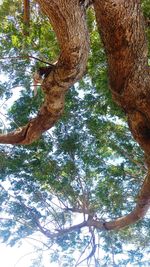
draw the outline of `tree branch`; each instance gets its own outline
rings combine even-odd
[[[43,104],[36,118],[30,120],[28,124],[13,132],[9,133],[6,135],[0,135],[0,143],[13,144],[30,144],[41,136],[41,134],[50,128],[55,124],[62,114],[64,107],[65,95],[70,86],[71,86],[78,80],[82,77],[85,71],[88,57],[89,49],[89,36],[86,23],[85,15],[85,11],[82,7],[78,0],[73,1],[63,0],[54,1],[38,0],[40,6],[49,19],[51,23],[56,34],[61,51],[60,56],[55,68],[52,71],[47,78],[43,79],[42,88],[45,94],[45,99]]]
[[[28,35],[27,36],[29,35],[29,31],[30,19],[30,0],[24,0],[24,12],[23,17],[24,25],[24,29],[23,31],[24,35]]]
[[[51,66],[54,64],[51,64],[51,63],[41,59],[34,56],[28,55],[19,55],[21,56],[18,56],[14,57],[16,56],[12,57],[14,56],[10,57],[12,56],[8,57],[0,57],[0,60],[6,60],[21,59],[28,59],[29,58],[34,59],[41,62],[49,65]]]
[[[143,185],[140,191],[136,206],[134,210],[130,213],[127,215],[114,220],[109,222],[100,221],[92,219],[87,222],[87,223],[89,226],[93,226],[98,229],[101,230],[105,230],[103,229],[110,230],[118,230],[123,228],[138,221],[144,217],[148,210],[150,206],[150,171],[149,171],[145,178]]]
[[[39,222],[40,221],[37,221],[37,225],[39,228],[39,229],[41,232],[42,233],[49,238],[55,238],[60,236],[63,235],[67,234],[71,232],[80,230],[82,228],[87,226],[87,221],[83,221],[82,223],[75,225],[72,226],[68,228],[62,229],[55,229],[56,232],[52,232],[49,230],[45,228],[45,229],[43,228]]]
[[[90,240],[81,254],[75,265],[75,267],[76,267],[85,261],[87,261],[87,262],[94,256],[96,251],[96,247],[95,238],[94,229],[91,229],[91,227],[89,227],[89,231],[91,234],[91,238]],[[88,256],[82,260],[80,262],[80,260],[82,256],[83,255],[90,244],[91,244],[92,249]]]

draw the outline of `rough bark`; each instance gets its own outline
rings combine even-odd
[[[130,1],[122,0],[101,0],[103,1],[96,0],[94,5],[97,23],[101,34],[108,60],[109,74],[110,86],[114,100],[123,108],[127,115],[130,129],[134,137],[146,153],[150,154],[150,79],[150,68],[148,67],[147,56],[147,45],[144,28],[144,20],[140,6],[140,0],[134,0]]]
[[[57,37],[61,52],[59,59],[55,67],[47,78],[43,80],[42,88],[45,94],[45,99],[43,104],[36,118],[32,119],[27,125],[17,130],[6,135],[0,135],[0,143],[15,144],[29,144],[40,137],[42,133],[52,127],[57,121],[63,113],[65,95],[69,87],[82,77],[86,69],[86,65],[88,57],[89,47],[89,36],[86,23],[85,14],[85,10],[81,5],[80,1],[76,0],[72,1],[68,0],[53,0],[49,1],[45,0],[37,0],[41,8],[50,20]]]

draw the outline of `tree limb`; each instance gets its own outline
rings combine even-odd
[[[41,134],[50,128],[55,124],[62,114],[64,107],[65,95],[70,86],[71,86],[78,80],[82,77],[85,71],[88,57],[89,49],[89,36],[86,23],[85,14],[85,10],[82,6],[78,0],[73,1],[65,0],[58,0],[57,2],[54,0],[49,1],[43,0],[37,0],[42,10],[46,14],[50,21],[56,34],[61,51],[59,59],[55,67],[52,71],[47,78],[43,79],[42,88],[45,94],[45,99],[43,104],[36,118],[30,120],[26,126],[21,127],[15,131],[7,134],[8,135],[0,135],[0,143],[11,144],[30,144],[41,136]]]
[[[145,178],[143,185],[140,191],[136,206],[134,210],[130,213],[127,215],[114,220],[109,222],[100,221],[92,219],[87,222],[87,223],[89,226],[93,226],[98,229],[101,230],[105,230],[103,229],[110,230],[118,230],[123,228],[138,221],[144,217],[148,210],[150,206],[150,171],[149,171]]]
[[[96,249],[95,238],[94,229],[91,229],[90,231],[91,235],[91,239],[90,240],[82,252],[80,256],[75,265],[75,267],[79,266],[80,265],[85,261],[87,261],[87,262],[95,255]],[[82,256],[85,252],[89,246],[91,243],[91,247],[92,247],[91,251],[87,257],[80,261],[80,260]]]

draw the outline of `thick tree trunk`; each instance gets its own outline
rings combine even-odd
[[[147,45],[144,28],[144,21],[140,6],[140,0],[134,0],[130,1],[122,0],[95,0],[94,5],[97,23],[101,34],[107,56],[108,62],[109,72],[110,86],[114,100],[123,108],[127,115],[130,128],[133,135],[137,142],[139,143],[146,153],[150,154],[150,79],[150,69],[147,62]]]

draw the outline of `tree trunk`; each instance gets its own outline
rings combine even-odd
[[[146,153],[150,154],[150,79],[150,68],[148,67],[147,50],[147,45],[144,28],[144,19],[142,14],[139,0],[125,1],[127,0],[100,0],[95,0],[94,5],[97,23],[99,28],[104,45],[108,61],[109,72],[110,86],[114,100],[121,106],[127,115],[130,129],[134,137]]]

